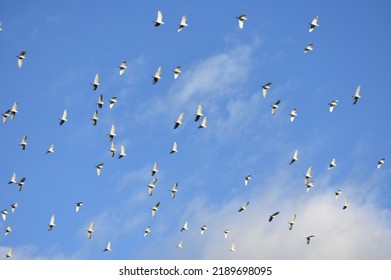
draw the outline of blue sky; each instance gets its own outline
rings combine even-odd
[[[9,210],[6,221],[0,220],[0,229],[4,231],[11,224],[13,231],[6,236],[0,235],[0,259],[12,246],[14,259],[391,259],[391,219],[390,165],[387,161],[391,150],[388,108],[391,98],[387,92],[391,42],[387,33],[391,24],[386,13],[390,8],[388,1],[327,1],[252,1],[183,1],[118,1],[112,2],[82,1],[1,1],[0,6],[0,50],[0,109],[3,114],[17,100],[19,105],[16,117],[1,125],[0,208]],[[200,102],[208,119],[207,128],[199,129],[193,117]],[[116,157],[110,157],[108,134],[113,123],[116,127]],[[150,172],[155,161],[160,164],[153,196],[148,195],[148,185],[152,179]],[[23,190],[19,192],[16,184],[7,184],[14,171],[19,179],[27,177]],[[314,187],[307,193],[303,177],[311,165]],[[158,10],[162,10],[164,25],[152,29]],[[160,65],[162,69],[161,81],[152,86],[152,77]],[[236,17],[244,13],[248,15],[243,30],[239,29]],[[309,34],[309,24],[315,16],[319,17],[319,27]],[[18,68],[16,55],[27,50],[22,69]],[[352,97],[360,84],[362,98],[353,106]],[[262,97],[262,84],[273,81],[266,98]],[[186,15],[188,27],[177,33],[182,15]],[[100,77],[100,86],[93,92],[91,84],[97,72]],[[24,135],[28,135],[28,146],[23,152],[18,145]],[[87,239],[87,229],[92,221],[96,223],[92,239]],[[52,214],[56,216],[56,226],[49,233],[47,229]],[[65,108],[68,113],[68,121],[59,127],[59,120]],[[99,123],[94,127],[91,120],[94,110],[99,110]],[[183,124],[174,131],[173,124],[183,111]],[[120,145],[126,146],[127,157],[117,159]],[[271,106],[279,98],[281,102],[275,115],[271,115]],[[103,94],[105,104],[101,110],[96,105],[99,94]],[[333,112],[329,112],[328,103],[335,99],[340,100]],[[128,67],[120,77],[118,67],[124,59]],[[296,148],[300,158],[292,165],[288,164]],[[287,226],[294,213],[298,216],[291,232]],[[172,70],[179,64],[182,72],[175,81]],[[155,218],[151,218],[151,209],[159,201],[160,205]],[[97,177],[95,165],[104,162],[101,176]],[[171,199],[170,190],[178,182],[176,199]],[[178,143],[178,153],[169,154],[174,140]],[[109,99],[117,95],[118,102],[109,110]],[[298,116],[290,123],[289,114],[296,107]],[[331,158],[336,158],[338,166],[328,171]],[[303,54],[304,47],[314,43],[314,51]],[[277,210],[281,213],[269,224],[268,217]],[[85,202],[79,212],[74,212],[77,201]],[[44,154],[52,143],[56,148],[53,154]],[[377,169],[377,161],[383,157],[387,159],[381,168]],[[102,252],[109,240],[112,246],[112,252]],[[20,205],[11,215],[10,206],[14,201]],[[251,202],[245,212],[237,211],[247,201]],[[342,211],[345,197],[349,198],[350,207]],[[189,231],[179,232],[186,220],[189,224]],[[252,174],[248,187],[244,185],[244,177]],[[342,189],[342,195],[335,200],[334,191]],[[144,228],[151,226],[151,232],[144,238]],[[305,236],[316,235],[307,246]],[[225,240],[223,230],[230,228],[230,235]],[[203,225],[209,226],[204,235],[199,234]],[[228,252],[233,242],[237,252]],[[183,240],[182,250],[175,246]]]

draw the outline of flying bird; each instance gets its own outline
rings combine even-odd
[[[244,25],[244,21],[247,20],[247,15],[245,14],[241,14],[241,15],[236,17],[238,20],[238,24],[240,29],[243,29]]]
[[[115,126],[116,125],[112,124],[110,132],[108,135],[109,135],[109,141],[112,141],[113,139],[116,135],[115,131],[116,129],[115,130]]]
[[[22,148],[22,150],[25,150],[27,145],[27,135],[24,135],[22,139],[20,144],[19,144]]]
[[[294,214],[294,215],[289,223],[289,230],[292,230],[293,226],[295,223],[296,218],[296,214]]]
[[[27,177],[23,177],[18,183],[18,190],[21,191],[24,185],[26,178]]]
[[[12,256],[12,248],[9,248],[7,254],[6,253],[6,258],[11,258]]]
[[[267,221],[271,222],[274,218],[275,217],[280,213],[278,212],[277,212],[273,213],[273,214],[269,216],[269,220]]]
[[[19,69],[21,69],[23,65],[23,60],[25,59],[26,51],[22,51],[19,55],[15,56],[18,58],[18,65]]]
[[[181,72],[181,68],[182,67],[178,66],[173,70],[174,74],[174,79],[177,79],[179,75]]]
[[[62,116],[61,116],[59,125],[63,125],[66,121],[67,123],[67,111],[66,108],[63,112]]]
[[[172,150],[171,148],[170,154],[176,153],[177,151],[177,144],[175,141],[173,144]]]
[[[201,235],[203,235],[206,230],[208,229],[207,226],[208,225],[203,225],[201,228],[201,233],[200,231]]]
[[[151,176],[154,176],[158,171],[158,164],[157,160],[154,164],[152,169],[151,170]]]
[[[232,247],[228,250],[231,252],[236,252],[235,243],[232,243],[231,246]]]
[[[114,96],[110,99],[109,103],[110,101],[109,108],[112,109],[114,105],[118,102],[117,99],[117,98],[118,97]]]
[[[338,199],[338,198],[342,193],[342,192],[339,188],[335,193],[335,198]]]
[[[245,186],[247,186],[252,177],[252,175],[248,175],[245,177],[245,181],[243,182],[245,182]]]
[[[180,241],[177,246],[178,248],[182,249],[183,247],[183,241]]]
[[[156,84],[161,78],[162,67],[160,65],[156,72],[154,76],[153,77],[152,84]]]
[[[95,110],[93,114],[92,120],[93,122],[93,124],[95,127],[99,119],[98,114],[98,110]]]
[[[94,221],[92,222],[91,223],[88,229],[87,228],[88,239],[91,239],[92,235],[93,231],[94,233],[94,227],[95,223]]]
[[[306,186],[306,191],[309,192],[309,191],[314,185],[314,181],[309,181]]]
[[[361,85],[359,85],[356,90],[355,95],[353,97],[353,104],[354,106],[361,97],[360,93],[361,91]]]
[[[272,82],[270,82],[266,83],[266,84],[262,86],[262,90],[263,96],[265,99],[267,95],[267,90],[269,89],[272,84]]]
[[[96,167],[95,165],[96,169],[97,175],[100,176],[102,168],[103,168],[104,164],[105,163],[102,163],[98,164]]]
[[[0,31],[2,31],[2,22],[0,22]]]
[[[334,107],[338,105],[339,100],[332,100],[329,104],[328,102],[329,108],[330,113],[332,113],[334,109]]]
[[[347,197],[346,196],[344,204],[343,209],[344,210],[349,207],[349,202]]]
[[[50,231],[56,226],[55,221],[55,215],[52,215],[50,221],[49,225],[48,226],[48,231]]]
[[[150,232],[151,231],[150,226],[147,226],[145,230],[144,231],[144,237],[148,235]]]
[[[179,190],[177,190],[178,184],[178,182],[176,182],[173,186],[171,190],[169,191],[171,191],[171,195],[172,199],[174,199],[177,191]]]
[[[183,15],[181,19],[181,21],[179,25],[179,28],[177,32],[179,32],[183,30],[183,28],[188,26],[187,22],[186,24],[187,19],[185,15]]]
[[[118,157],[118,159],[122,158],[126,156],[125,148],[124,145],[121,145],[120,148],[120,153]]]
[[[126,61],[127,60],[123,60],[121,64],[117,67],[119,67],[119,75],[122,75],[124,72],[126,68],[127,70]]]
[[[116,150],[115,146],[115,142],[111,142],[111,145],[109,150],[111,154],[112,157],[114,157]]]
[[[102,251],[104,252],[111,251],[111,243],[110,240],[107,244],[106,248]]]
[[[242,212],[242,211],[246,210],[249,204],[249,201],[247,201],[238,211],[238,212]]]
[[[8,211],[9,210],[5,209],[1,211],[3,221],[4,220],[5,222],[6,218],[7,214],[8,214]]]
[[[9,224],[9,227],[8,225],[5,231],[5,236],[7,236],[11,231],[12,233],[12,228]]]
[[[151,208],[152,212],[152,218],[154,218],[156,214],[156,213],[158,210],[158,208],[160,204],[160,202],[157,202],[159,203],[155,203],[157,204]]]
[[[52,144],[48,149],[45,154],[54,153],[54,145]]]
[[[335,167],[336,165],[336,160],[337,159],[333,158],[328,167],[329,170]]]
[[[277,100],[272,106],[272,115],[274,116],[278,107],[280,103],[280,100]]]
[[[304,54],[309,53],[307,52],[313,51],[313,44],[311,44],[313,43],[309,44],[305,47],[304,52]]]
[[[99,109],[101,109],[103,107],[104,103],[103,98],[103,94],[100,94],[98,98],[98,100],[97,104]]]
[[[181,113],[177,119],[174,125],[174,129],[176,129],[180,126],[178,125],[181,125],[184,117],[184,113]]]
[[[307,185],[310,178],[311,178],[312,170],[312,166],[310,166],[307,170],[305,177],[305,184]]]
[[[14,213],[15,209],[18,207],[18,203],[13,203],[11,206],[11,213]]]
[[[183,226],[182,225],[181,232],[187,230],[188,230],[188,223],[187,220]]]
[[[307,236],[306,239],[306,244],[309,244],[311,239],[312,238],[316,236],[314,235],[309,235],[311,236]]]
[[[13,173],[11,178],[9,182],[7,183],[9,184],[16,183],[16,173]]]
[[[97,89],[100,84],[99,81],[99,76],[98,72],[95,76],[93,83],[91,84],[93,88],[94,91]]]
[[[310,25],[309,32],[312,32],[315,28],[316,27],[320,26],[318,24],[318,16],[316,16],[309,25]]]
[[[207,124],[207,116],[205,116],[202,121],[202,123],[197,127],[200,128],[206,128],[207,127],[206,122]]]
[[[6,124],[7,120],[7,118],[10,116],[11,110],[9,109],[2,114],[3,118],[3,124]]]
[[[195,120],[196,122],[201,118],[199,117],[203,116],[203,112],[202,114],[203,108],[203,104],[200,103],[197,108],[197,111],[195,115]]]
[[[229,235],[230,231],[229,229],[225,229],[224,232],[224,238],[227,239],[228,237],[228,233]]]
[[[294,110],[293,108],[290,114],[290,120],[292,123],[297,115],[297,111],[295,107]]]
[[[78,213],[81,207],[81,205],[82,207],[84,203],[80,201],[81,202],[77,202],[76,204],[76,208],[75,209],[76,213]]]
[[[13,105],[10,111],[11,115],[10,116],[11,120],[13,120],[18,112],[18,101],[15,101],[13,104]]]
[[[163,19],[163,15],[161,11],[159,10],[157,14],[157,18],[154,22],[154,26],[153,27],[155,28],[163,24],[164,24]]]
[[[385,158],[380,158],[382,159],[378,160],[377,165],[378,170],[385,162]]]
[[[155,185],[157,181],[157,178],[153,178],[151,182],[150,182],[148,186],[148,190],[149,196],[152,196],[154,188],[155,188]]]
[[[291,165],[298,160],[298,149],[295,149],[294,154],[290,162],[289,161],[289,165]]]

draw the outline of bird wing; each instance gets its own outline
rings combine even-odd
[[[157,20],[155,21],[159,22],[163,22],[162,21],[163,16],[161,10],[159,10],[157,14]]]
[[[162,68],[160,65],[156,72],[154,76],[156,78],[160,78],[161,73],[162,69]]]

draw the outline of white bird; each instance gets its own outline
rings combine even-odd
[[[328,102],[329,108],[330,113],[332,113],[334,109],[334,107],[338,105],[339,100],[332,100],[329,104]]]
[[[241,15],[236,17],[238,20],[238,24],[240,29],[243,29],[244,25],[244,21],[247,20],[247,15],[245,14],[241,14]]]
[[[12,228],[9,224],[9,227],[8,225],[5,231],[5,236],[7,236],[11,231],[12,233]]]
[[[181,21],[179,25],[179,28],[177,32],[179,32],[183,30],[183,28],[188,26],[187,22],[186,24],[187,19],[185,15],[183,15],[181,19]]]
[[[154,176],[158,171],[158,164],[157,160],[154,164],[152,169],[151,170],[151,176]]]
[[[295,149],[294,154],[290,162],[289,161],[289,165],[291,165],[298,160],[298,149]]]
[[[179,116],[174,124],[174,129],[176,129],[180,126],[178,125],[181,125],[184,117],[184,113],[182,112]]]
[[[161,78],[162,67],[160,65],[156,72],[154,76],[153,77],[152,84],[156,84]]]
[[[13,173],[11,178],[9,182],[7,183],[9,184],[16,183],[16,173]]]
[[[120,148],[120,153],[118,157],[118,159],[122,158],[126,156],[125,148],[124,145],[121,145]]]
[[[100,94],[98,98],[98,100],[97,104],[99,109],[101,109],[103,107],[104,103],[103,98],[103,94]]]
[[[339,188],[335,193],[335,198],[338,199],[339,195],[343,194],[342,193],[342,192]]]
[[[201,118],[199,117],[203,116],[203,112],[202,114],[203,109],[203,105],[204,104],[200,103],[197,108],[197,111],[195,115],[195,120],[196,122]]]
[[[207,226],[208,225],[203,225],[201,228],[201,234],[202,236],[207,229],[208,229]]]
[[[54,145],[52,144],[48,149],[45,154],[54,153]]]
[[[18,183],[18,190],[21,191],[24,185],[26,178],[27,177],[23,177]]]
[[[236,252],[235,243],[232,243],[231,246],[232,247],[228,250],[231,252]]]
[[[6,253],[6,258],[11,258],[12,256],[12,248],[9,248],[7,254]]]
[[[111,243],[110,240],[107,244],[106,248],[102,251],[104,252],[111,251]]]
[[[278,107],[280,103],[280,100],[277,100],[272,106],[272,115],[274,116]]]
[[[158,208],[160,204],[160,203],[159,201],[156,205],[151,208],[152,212],[152,218],[154,218],[155,217],[156,213],[158,210]]]
[[[306,239],[306,244],[309,244],[311,239],[312,238],[316,236],[314,235],[309,235],[311,236],[307,236]]]
[[[385,158],[380,158],[382,159],[378,160],[377,165],[378,170],[385,162]]]
[[[353,97],[353,105],[357,103],[357,102],[361,97],[360,93],[361,91],[361,85],[359,85],[356,90],[355,95]]]
[[[157,181],[158,178],[153,178],[151,182],[150,182],[148,186],[148,190],[149,196],[152,196],[154,188],[156,187],[155,185]]]
[[[249,201],[247,201],[238,211],[238,212],[242,212],[242,211],[246,210],[249,204]]]
[[[18,65],[19,69],[21,69],[23,65],[23,61],[25,58],[26,51],[22,51],[19,55],[15,56],[18,58]]]
[[[318,24],[318,16],[316,16],[309,25],[310,25],[309,32],[312,32],[315,28],[316,27],[320,26]]]
[[[109,103],[110,101],[109,108],[112,109],[114,105],[118,102],[117,99],[117,98],[118,97],[114,96],[110,99]]]
[[[115,146],[115,142],[111,142],[111,145],[109,150],[111,154],[112,157],[114,157],[116,150]]]
[[[93,88],[94,91],[97,89],[100,84],[99,81],[99,74],[97,73],[94,78],[94,80],[92,84],[91,84]]]
[[[95,110],[93,114],[92,120],[93,122],[93,124],[95,127],[99,119],[98,114],[98,110]]]
[[[343,208],[343,210],[349,207],[349,202],[347,197],[346,196]]]
[[[94,221],[92,222],[91,223],[88,229],[87,228],[88,239],[91,239],[92,235],[94,231],[94,227],[95,223]]]
[[[305,55],[307,52],[313,51],[313,44],[311,44],[313,43],[309,44],[305,47],[304,52]]]
[[[61,116],[59,125],[63,125],[66,121],[67,123],[67,111],[66,108],[63,112],[62,116]]]
[[[3,118],[3,124],[6,124],[7,120],[7,118],[10,116],[11,110],[9,109],[2,114]]]
[[[307,185],[310,178],[311,178],[312,170],[312,166],[310,166],[307,170],[305,177],[305,184]]]
[[[197,127],[200,128],[206,128],[207,127],[206,122],[207,124],[207,116],[205,116],[202,121],[202,123]]]
[[[173,144],[172,150],[171,148],[170,154],[176,153],[177,151],[177,144],[175,141]]]
[[[102,168],[103,168],[104,164],[105,163],[102,163],[98,164],[96,167],[95,165],[96,169],[97,175],[100,176]]]
[[[81,202],[77,202],[76,204],[76,208],[75,209],[76,213],[78,213],[81,207],[81,205],[82,207],[84,203],[80,201]]]
[[[271,222],[279,213],[280,212],[277,212],[273,213],[273,214],[269,216],[269,220],[267,221]]]
[[[289,230],[292,230],[293,226],[295,223],[296,218],[296,214],[294,214],[294,215],[289,223]]]
[[[145,230],[144,231],[144,237],[148,235],[149,234],[151,230],[150,231],[150,226],[147,226]]]
[[[124,72],[126,68],[127,70],[126,61],[126,60],[123,60],[119,67],[119,75],[122,75]]]
[[[252,175],[248,175],[245,177],[245,181],[243,182],[245,182],[245,186],[247,186],[252,177]]]
[[[115,131],[116,129],[114,124],[112,124],[110,132],[108,135],[109,135],[109,141],[112,141],[113,139],[116,135]]]
[[[309,191],[314,185],[314,181],[310,181],[307,183],[306,190],[308,193]]]
[[[270,82],[266,83],[266,84],[262,86],[262,90],[263,96],[265,99],[267,95],[267,90],[269,89],[272,84],[272,82]]]
[[[182,249],[183,247],[183,241],[180,241],[177,246],[178,248]]]
[[[333,158],[328,167],[329,170],[335,167],[336,165],[336,160],[337,159]]]
[[[27,145],[27,135],[24,135],[22,139],[20,144],[19,144],[22,148],[22,150],[25,150]]]
[[[18,112],[18,101],[15,101],[13,104],[13,105],[10,111],[11,115],[10,116],[11,120],[13,120]]]
[[[5,209],[1,211],[2,217],[5,222],[6,219],[6,215],[8,214],[8,210],[6,209]]]
[[[188,230],[188,223],[187,220],[183,226],[182,225],[181,232],[187,230]]]
[[[178,191],[177,186],[178,188],[178,182],[176,182],[173,186],[171,190],[169,191],[171,191],[171,195],[172,199],[174,199],[177,191]]]
[[[290,114],[290,120],[292,123],[297,115],[297,111],[295,107],[294,110],[293,108]]]
[[[229,235],[230,231],[229,229],[225,229],[224,232],[224,238],[227,239],[228,237],[228,233]]]
[[[15,210],[18,206],[18,203],[13,203],[11,206],[11,211],[13,214]]]
[[[153,27],[155,28],[163,24],[164,24],[163,19],[163,15],[161,11],[159,10],[157,14],[157,19],[153,22],[155,23]]]
[[[174,79],[177,79],[179,75],[181,72],[181,68],[182,67],[178,66],[173,70],[174,74]]]
[[[50,221],[49,225],[48,226],[48,231],[52,231],[50,230],[54,229],[52,228],[56,226],[55,221],[55,215],[52,215]]]

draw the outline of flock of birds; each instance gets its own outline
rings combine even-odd
[[[157,160],[150,169],[152,179],[148,186],[148,195],[152,196],[158,179],[156,175],[160,169]],[[203,113],[203,104],[200,102],[195,113],[194,121],[197,122],[203,117],[201,122],[197,127],[201,129],[207,128],[207,117]],[[3,113],[3,124],[6,124],[8,119],[13,120],[18,112],[18,101],[15,101],[12,106]],[[108,138],[110,142],[110,154],[113,158],[117,151],[114,140],[116,136],[116,128],[113,123],[108,134]],[[306,172],[304,182],[307,192],[314,187],[314,181],[312,180],[312,166],[310,166]],[[19,192],[22,190],[27,178],[17,179],[16,173],[13,173],[8,184],[17,184]],[[22,70],[27,51],[24,50],[17,55],[17,66]],[[157,17],[152,28],[157,28],[164,24],[162,11],[157,11]],[[161,78],[162,68],[160,65],[152,78],[152,85],[158,83]],[[244,23],[247,19],[247,14],[242,14],[236,17],[240,29],[244,29]],[[97,72],[91,84],[93,92],[100,87],[99,74]],[[186,27],[188,27],[186,15],[182,16],[177,32],[181,32]],[[88,239],[91,239],[94,233],[95,221],[92,221],[86,230]],[[319,27],[318,20],[318,15],[309,24],[309,32],[312,32]],[[267,98],[268,91],[272,85],[272,81],[262,85],[262,92],[263,98]],[[174,124],[173,129],[178,129],[182,124],[185,115],[181,112]],[[361,87],[359,84],[353,97],[353,104],[356,104],[361,97]],[[59,126],[63,125],[68,121],[67,116],[67,110],[65,109],[59,119]],[[50,218],[48,225],[48,231],[52,231],[56,226],[54,213]],[[19,144],[22,150],[26,149],[28,142],[28,136],[24,135]],[[99,111],[95,110],[92,117],[92,121],[93,127],[97,125],[99,118]],[[151,207],[151,217],[155,217],[160,205],[159,201]],[[127,63],[125,59],[119,66],[119,75],[123,75],[127,67]],[[271,107],[271,113],[274,117],[276,113],[281,101],[277,100]],[[298,159],[299,153],[297,148],[288,164],[292,166]],[[170,191],[172,200],[174,199],[178,190],[178,182],[176,182]],[[339,100],[332,100],[328,105],[331,114],[338,104]],[[100,176],[104,165],[103,161],[95,166],[97,176]],[[296,214],[294,214],[288,224],[288,229],[292,230],[296,222]],[[293,122],[298,115],[295,107],[290,111],[290,121]],[[126,157],[125,145],[121,145],[118,159]],[[181,72],[181,67],[177,66],[173,71],[174,75],[174,80],[178,78]],[[96,104],[100,110],[104,103],[102,94],[100,94]],[[237,211],[242,212],[246,211],[250,203],[248,200]],[[189,225],[187,220],[180,229],[180,233],[189,230]],[[304,54],[313,51],[313,44],[308,44],[304,49]],[[172,154],[178,152],[178,146],[175,141],[169,153]],[[7,208],[1,211],[2,218],[5,222],[9,212]],[[117,97],[113,96],[110,100],[109,108],[112,108],[117,102]],[[271,222],[279,215],[279,211],[270,214],[268,221]],[[207,225],[200,226],[200,234],[203,235],[209,230]],[[248,186],[253,175],[247,175],[244,179],[245,186]],[[305,237],[306,244],[310,244],[311,239],[315,237],[314,233]],[[327,168],[331,169],[336,166],[336,160],[334,157]],[[345,201],[342,207],[343,210],[347,209],[349,205],[348,197],[345,197]],[[151,227],[149,224],[144,231],[144,237],[151,233]],[[380,158],[377,164],[378,170],[385,162],[385,158]],[[83,201],[78,201],[75,210],[77,213],[83,205]],[[9,224],[5,230],[5,237],[12,232],[12,228]],[[47,150],[45,154],[54,153],[54,146],[53,143]],[[335,200],[342,194],[342,190],[339,189],[335,191]],[[10,205],[12,214],[18,206],[16,202]],[[111,242],[109,241],[103,252],[111,251]],[[229,228],[222,231],[226,240],[230,232]],[[6,258],[12,258],[12,248],[10,248],[6,254]],[[235,252],[236,248],[234,241],[228,251]],[[184,243],[182,239],[176,246],[181,249],[184,247]],[[0,32],[3,26],[0,22]]]

